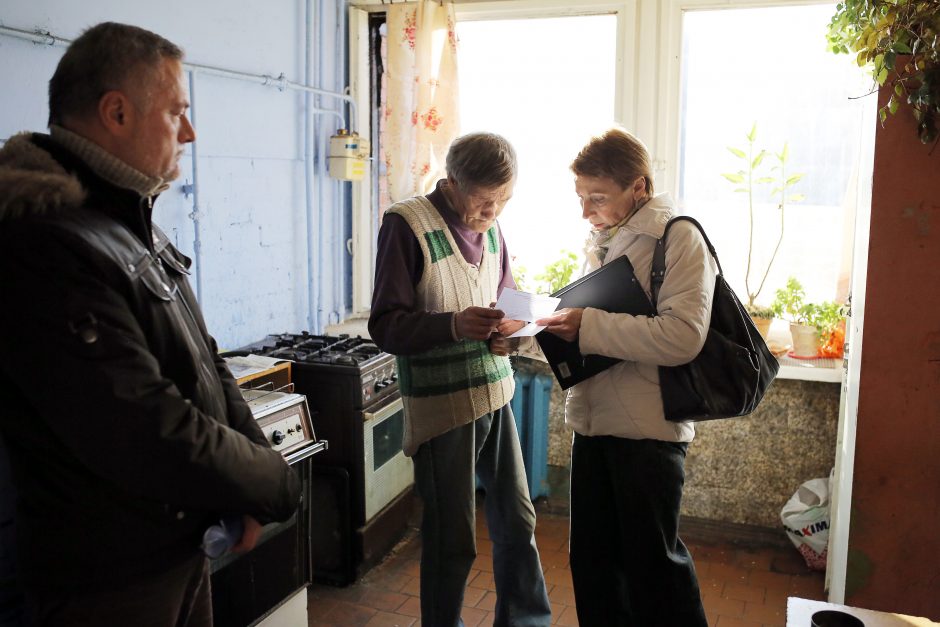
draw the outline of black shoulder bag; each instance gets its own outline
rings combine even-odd
[[[665,274],[665,242],[670,227],[680,220],[691,222],[701,233],[718,266],[709,330],[701,352],[689,363],[674,367],[659,366],[659,375],[665,418],[671,421],[700,421],[748,415],[756,408],[778,372],[779,363],[770,351],[740,301],[724,279],[716,252],[700,224],[692,217],[680,216],[670,220],[656,246],[652,264],[651,290],[654,309]]]

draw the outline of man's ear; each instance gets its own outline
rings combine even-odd
[[[128,98],[121,91],[113,90],[104,94],[100,99],[98,105],[98,116],[101,123],[111,134],[118,136],[126,135],[134,111]]]

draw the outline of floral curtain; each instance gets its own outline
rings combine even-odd
[[[431,192],[436,181],[444,176],[445,158],[448,147],[459,132],[456,22],[453,3],[434,0],[420,0],[416,3],[397,3],[389,6],[386,18],[387,30],[386,98],[384,138],[388,191],[391,202]]]

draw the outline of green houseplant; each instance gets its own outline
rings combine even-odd
[[[771,167],[771,175],[762,175],[760,169],[769,151],[762,149],[756,152],[757,126],[755,121],[746,136],[747,142],[746,149],[730,147],[726,149],[743,162],[741,169],[733,173],[723,173],[722,176],[730,182],[738,186],[734,192],[747,194],[749,235],[745,281],[745,289],[747,293],[747,302],[745,306],[764,338],[774,315],[772,308],[757,306],[755,302],[763,288],[772,266],[780,249],[784,235],[784,218],[787,201],[797,202],[805,198],[800,194],[790,194],[788,189],[799,181],[804,174],[788,174],[789,148],[786,141],[780,153],[772,153],[777,163]],[[779,212],[779,232],[773,252],[761,275],[758,270],[759,282],[753,290],[751,286],[754,246],[755,214],[754,201],[756,186],[766,184],[774,184],[770,195],[777,200],[777,208]]]
[[[806,358],[820,356],[820,347],[832,345],[832,350],[823,356],[841,356],[841,347],[844,335],[845,306],[828,300],[820,304],[805,302],[805,293],[802,284],[793,276],[788,278],[785,288],[777,290],[775,299],[771,307],[775,315],[789,321],[793,345],[793,356]]]
[[[542,272],[530,278],[527,268],[521,265],[517,266],[513,269],[513,276],[519,290],[536,293],[553,293],[570,283],[579,265],[579,260],[576,254],[567,250],[561,250],[559,259],[546,265]]]
[[[858,66],[868,66],[877,86],[888,86],[892,91],[889,101],[878,111],[882,123],[903,104],[910,108],[917,122],[918,134],[923,144],[937,141],[940,121],[940,11],[936,0],[841,0],[830,23],[827,39],[831,51],[837,53],[855,53]]]

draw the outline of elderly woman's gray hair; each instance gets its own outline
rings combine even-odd
[[[449,149],[446,159],[446,174],[465,194],[475,190],[502,186],[514,180],[517,173],[517,160],[515,151],[509,142],[503,137],[493,133],[477,132],[464,135],[454,140]]]

